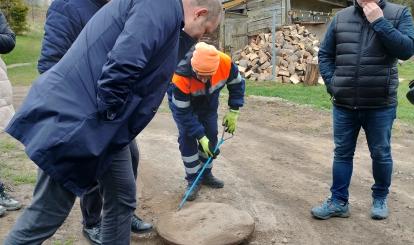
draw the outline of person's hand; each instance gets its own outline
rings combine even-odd
[[[230,109],[228,113],[224,116],[223,120],[223,124],[222,124],[225,128],[225,132],[232,133],[233,135],[236,129],[238,116],[239,116],[239,111]]]
[[[213,157],[213,154],[211,150],[210,151],[209,143],[209,139],[205,136],[203,136],[199,141],[199,142],[204,153],[209,157]]]
[[[363,9],[365,15],[368,21],[371,23],[375,22],[378,19],[384,16],[383,13],[382,9],[379,7],[377,3],[369,2],[371,3],[367,3]]]

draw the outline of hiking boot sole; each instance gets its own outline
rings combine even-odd
[[[371,213],[371,218],[374,220],[383,220],[388,218],[388,216],[383,217],[385,216],[376,215],[372,215]]]
[[[202,185],[207,186],[211,188],[218,189],[224,188],[224,183],[223,185],[213,184],[202,182]]]
[[[86,231],[82,230],[82,233],[85,238],[89,243],[89,244],[94,245],[100,245],[103,243],[96,242],[92,240],[89,236]]]
[[[7,211],[16,211],[22,208],[22,205],[14,207],[10,207],[2,206],[5,207]]]
[[[346,218],[350,217],[350,213],[349,212],[343,213],[336,213],[326,216],[320,216],[315,214],[311,211],[312,216],[318,219],[322,220],[326,220],[330,218],[336,217],[341,218]]]

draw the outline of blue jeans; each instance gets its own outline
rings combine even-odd
[[[364,129],[369,149],[371,154],[373,175],[375,182],[371,189],[373,198],[386,198],[389,192],[389,188],[391,184],[393,162],[391,154],[391,132],[393,123],[396,116],[396,107],[376,109],[354,110],[334,106],[333,111],[333,118],[334,140],[335,145],[333,165],[333,183],[331,189],[333,199],[340,200],[347,202],[349,198],[349,194],[348,189],[350,184],[353,168],[353,159],[358,135],[361,127]]]

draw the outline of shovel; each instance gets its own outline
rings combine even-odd
[[[209,157],[207,161],[203,166],[201,170],[197,176],[195,180],[192,184],[190,188],[190,189],[187,190],[179,206],[177,211],[181,210],[188,198],[188,197],[195,187],[200,180],[206,168],[210,163],[212,161],[213,157]],[[224,138],[225,134],[225,130],[223,128],[223,132],[220,140],[217,144],[214,150],[213,154],[215,154],[220,148],[222,146],[224,142],[232,138],[233,136],[233,135],[227,138]]]

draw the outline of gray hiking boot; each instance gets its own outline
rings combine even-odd
[[[371,218],[376,220],[380,220],[385,219],[387,218],[389,214],[389,210],[387,204],[387,200],[385,199],[374,199],[373,202],[371,210]]]
[[[90,227],[85,227],[84,225],[82,232],[84,236],[88,241],[90,244],[95,245],[100,245],[102,244],[101,239],[101,231],[100,224],[99,222],[96,226]]]
[[[189,195],[187,199],[187,201],[193,201],[197,198],[199,190],[201,189],[201,185],[200,182],[198,182],[192,191]],[[189,191],[193,183],[192,181],[189,181],[185,192],[184,195],[185,196],[187,192],[188,191]]]
[[[312,207],[311,213],[315,218],[324,220],[328,219],[332,217],[337,217],[346,218],[350,216],[349,209],[349,204],[347,203],[336,200],[329,198],[321,205],[313,208]]]
[[[14,199],[8,194],[7,194],[4,190],[0,192],[0,206],[2,206],[7,209],[6,210],[10,211],[19,210],[22,206],[23,205]]]
[[[215,189],[223,188],[224,186],[224,182],[221,180],[215,177],[214,177],[212,173],[208,173],[210,174],[207,174],[203,177],[202,184],[208,186],[212,188],[217,188]]]
[[[0,205],[0,217],[4,216],[5,215],[7,210],[6,209],[6,208]]]

